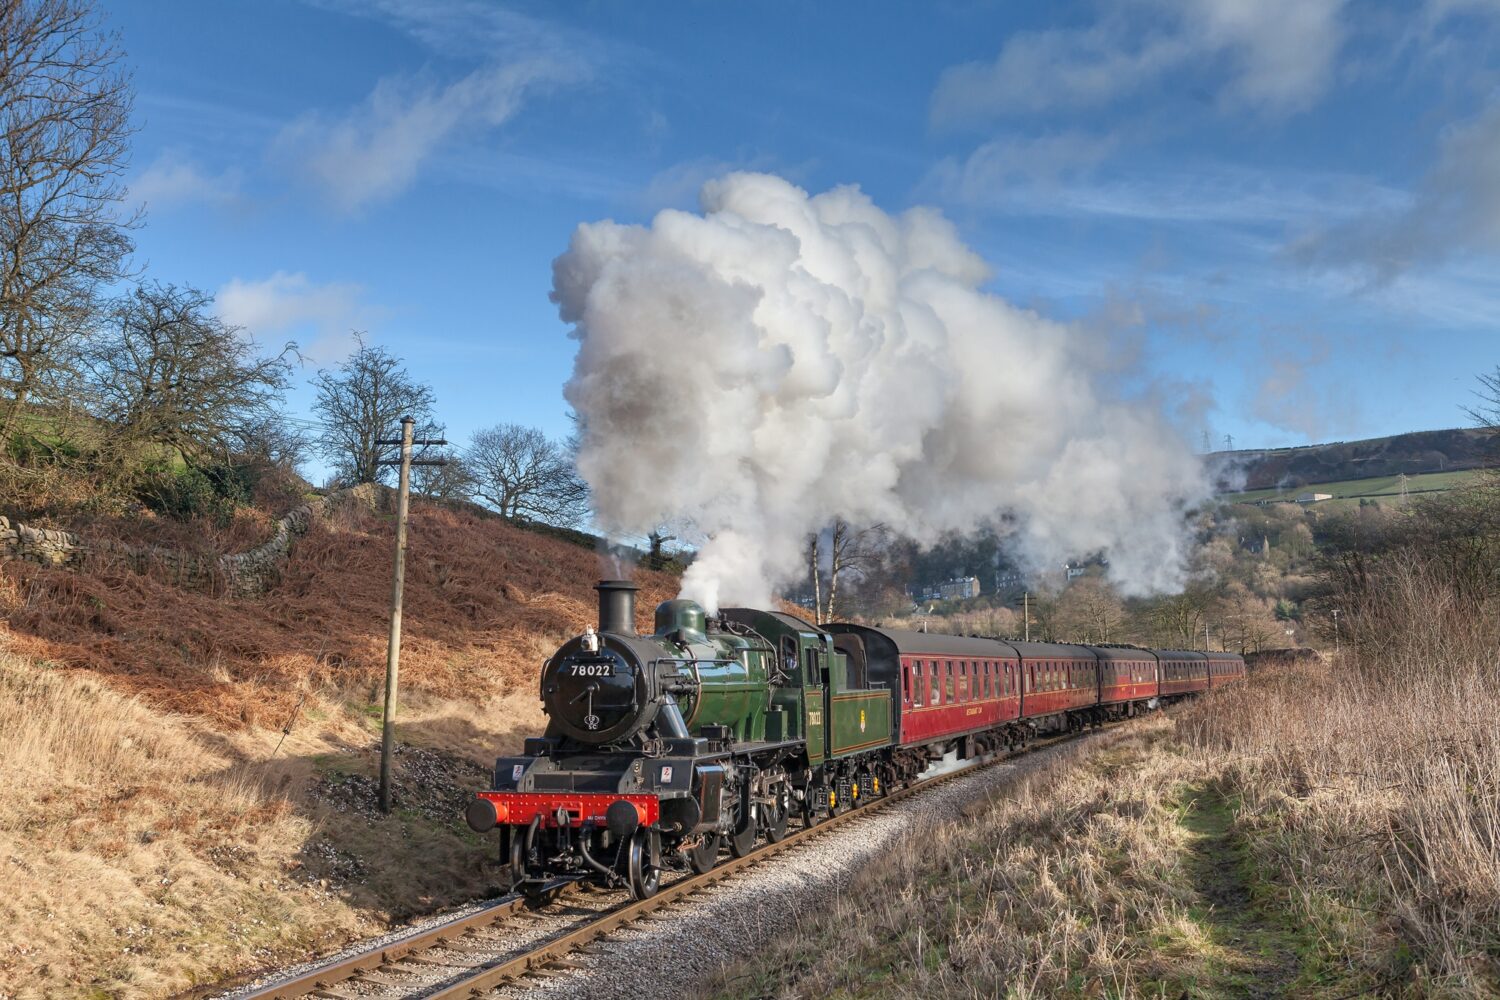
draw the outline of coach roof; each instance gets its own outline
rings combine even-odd
[[[986,659],[993,658],[1017,659],[1017,654],[1011,645],[1000,640],[907,630],[867,627],[860,627],[881,634],[895,644],[902,656],[921,656],[928,655]]]

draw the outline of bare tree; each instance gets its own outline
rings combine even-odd
[[[262,355],[238,327],[229,325],[211,313],[212,297],[195,289],[155,284],[141,286],[114,302],[109,327],[90,344],[83,357],[91,393],[113,436],[128,445],[154,444],[174,449],[191,465],[212,457],[222,460],[256,437],[265,442],[264,425],[275,418],[289,381],[296,346],[288,342],[276,354]]]
[[[1500,431],[1500,364],[1492,372],[1479,375],[1480,388],[1473,393],[1478,400],[1474,406],[1464,408],[1467,415],[1479,426]]]
[[[1232,583],[1228,586],[1219,617],[1219,629],[1224,649],[1236,649],[1242,653],[1260,650],[1264,648],[1286,645],[1283,631],[1275,616],[1272,601],[1257,596],[1239,583]]]
[[[1090,642],[1110,642],[1117,639],[1124,617],[1124,606],[1107,582],[1095,577],[1085,577],[1074,582],[1060,597],[1058,603],[1058,616],[1063,629],[1077,639]]]
[[[822,609],[820,555],[820,533],[814,532],[809,537],[809,542],[807,559],[813,592],[813,598],[814,624],[823,624]]]
[[[240,431],[236,449],[238,454],[252,463],[296,473],[307,460],[312,447],[311,437],[304,428],[288,420],[282,412],[270,412],[249,423]]]
[[[1474,391],[1477,401],[1474,406],[1465,408],[1465,412],[1478,426],[1489,430],[1488,448],[1484,460],[1488,468],[1489,479],[1492,486],[1500,486],[1500,364],[1493,371],[1479,376],[1480,388]]]
[[[1183,648],[1193,649],[1203,634],[1204,622],[1217,604],[1217,598],[1210,587],[1194,583],[1180,594],[1162,598],[1150,607],[1151,629],[1153,633],[1165,635],[1166,641],[1174,642]]]
[[[882,523],[863,528],[855,528],[841,518],[836,518],[827,532],[828,541],[827,600],[823,600],[823,532],[810,535],[807,557],[814,598],[814,619],[819,624],[832,621],[839,608],[840,582],[862,573],[877,562],[890,537],[890,532]]]
[[[464,457],[474,481],[474,495],[492,506],[506,518],[535,520],[558,525],[574,525],[586,517],[588,492],[565,447],[551,440],[541,430],[507,422],[476,432]]]
[[[7,396],[0,418],[0,438],[7,438],[25,404],[69,358],[71,345],[82,337],[93,314],[99,287],[124,278],[132,243],[127,233],[137,219],[120,215],[119,204],[124,192],[119,180],[128,164],[132,96],[119,48],[87,0],[0,0],[0,388]]]
[[[421,459],[442,459],[444,464],[414,466],[411,470],[411,488],[414,493],[436,500],[468,500],[474,496],[474,480],[467,463],[453,448],[423,450]]]
[[[323,455],[332,462],[339,478],[347,483],[380,482],[390,471],[380,463],[395,456],[398,448],[377,441],[399,439],[401,417],[410,415],[417,423],[417,436],[426,437],[435,431],[431,416],[435,398],[431,388],[412,379],[401,360],[380,347],[367,345],[358,334],[359,347],[349,359],[332,370],[321,370],[312,381],[318,392],[313,408],[324,424],[318,441]]]
[[[833,621],[838,608],[840,581],[848,575],[858,575],[877,559],[880,550],[888,540],[890,534],[884,523],[856,529],[841,518],[835,520],[830,533],[830,562],[828,599],[823,622]]]
[[[664,551],[666,543],[677,540],[677,535],[667,534],[668,525],[662,524],[655,527],[648,534],[648,552],[646,558],[646,564],[649,568],[659,570],[665,566],[669,558]]]

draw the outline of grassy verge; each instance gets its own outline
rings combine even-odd
[[[355,936],[379,932],[393,920],[482,895],[497,878],[493,851],[462,824],[462,806],[488,773],[476,759],[506,748],[506,734],[484,725],[486,715],[509,726],[538,714],[529,704],[497,701],[475,707],[416,698],[399,730],[395,813],[386,817],[376,810],[375,726],[354,707],[326,698],[308,703],[307,718],[294,733],[214,731],[197,718],[163,712],[90,676],[0,652],[0,813],[0,926],[0,998],[155,997],[257,968],[301,960]]]
[[[1282,994],[1301,974],[1296,941],[1264,910],[1244,865],[1232,808],[1210,772],[1175,742],[1169,721],[1159,718],[1138,723],[1070,752],[992,802],[977,805],[965,820],[943,829],[856,882],[848,894],[807,915],[765,955],[725,972],[712,991],[723,997],[1114,996],[1217,997]]]
[[[940,829],[856,880],[846,893],[796,916],[786,934],[740,965],[724,970],[708,991],[724,998],[775,997],[1295,997],[1331,1000],[1356,996],[1499,996],[1497,929],[1500,925],[1500,771],[1493,697],[1447,688],[1414,709],[1418,726],[1442,709],[1470,703],[1486,721],[1430,748],[1391,710],[1394,696],[1371,690],[1361,705],[1321,669],[1275,672],[1228,696],[1208,698],[1177,719],[1154,717],[1085,744],[951,826]]]

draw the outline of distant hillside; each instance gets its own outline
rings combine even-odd
[[[1461,471],[1483,467],[1499,458],[1494,437],[1482,429],[1464,428],[1417,432],[1374,439],[1267,450],[1244,450],[1211,453],[1207,458],[1219,492],[1290,489],[1309,484],[1392,476]]]

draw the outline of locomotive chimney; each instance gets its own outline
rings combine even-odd
[[[594,587],[598,593],[599,623],[599,632],[632,635],[636,634],[634,612],[635,596],[638,586],[627,580],[602,580]]]

